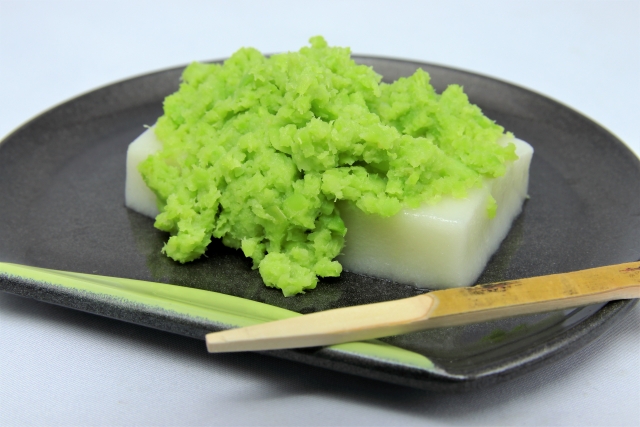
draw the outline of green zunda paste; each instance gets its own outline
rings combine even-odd
[[[483,115],[478,107],[469,103],[460,86],[451,85],[441,94],[436,94],[425,71],[419,70],[412,76],[386,85],[370,67],[354,64],[348,48],[328,47],[323,37],[314,37],[298,52],[265,57],[253,48],[242,48],[222,65],[193,63],[185,69],[179,91],[164,100],[164,113],[154,129],[164,148],[141,163],[139,169],[148,187],[158,196],[160,212],[154,226],[172,234],[162,251],[182,264],[202,256],[213,236],[232,248],[240,248],[259,270],[266,285],[282,289],[286,297],[316,287],[317,277],[338,276],[343,268],[335,259],[343,246],[346,229],[334,202],[347,199],[367,213],[391,217],[404,207],[436,202],[443,196],[465,197],[468,189],[481,186],[483,178],[504,175],[506,162],[516,158],[513,145],[502,146],[496,143],[504,130]]]

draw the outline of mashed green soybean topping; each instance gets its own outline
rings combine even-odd
[[[221,238],[225,245],[241,249],[259,271],[266,285],[282,289],[286,297],[316,287],[317,277],[338,276],[343,268],[334,258],[342,251],[346,229],[334,202],[347,199],[367,213],[391,217],[404,207],[436,202],[443,196],[464,197],[469,189],[480,186],[484,177],[497,177],[505,173],[506,162],[516,158],[513,144],[504,146],[497,143],[504,129],[485,117],[456,84],[448,87],[442,94],[436,94],[425,71],[419,70],[412,76],[386,85],[370,67],[354,64],[348,48],[328,47],[323,37],[315,37],[298,52],[276,55],[267,58],[252,48],[242,48],[222,65],[193,63],[185,69],[179,91],[165,99],[163,116],[158,120],[154,131],[164,147],[138,166],[146,183],[158,196],[160,211],[154,226],[172,234],[162,251],[182,264],[202,256],[212,237]],[[489,203],[489,210],[495,210],[495,203]]]

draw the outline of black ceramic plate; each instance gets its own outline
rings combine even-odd
[[[161,282],[213,291],[304,313],[357,304],[401,298],[421,292],[409,286],[348,273],[338,279],[322,281],[314,292],[286,299],[279,291],[264,287],[259,276],[241,254],[213,242],[205,258],[185,266],[177,265],[159,253],[166,236],[154,229],[151,220],[125,209],[123,202],[126,149],[129,143],[162,113],[162,99],[177,89],[181,69],[172,69],[117,83],[86,94],[44,113],[9,136],[0,146],[0,261],[60,270]],[[452,83],[462,84],[469,96],[487,115],[536,148],[530,176],[530,197],[511,231],[481,277],[480,283],[562,272],[640,259],[640,162],[623,144],[600,126],[559,103],[516,86],[471,73],[433,65],[382,58],[357,57],[359,62],[373,66],[388,82],[411,74],[419,67],[429,72],[437,91]],[[336,370],[425,389],[460,390],[490,384],[524,372],[576,350],[600,334],[633,305],[629,300],[604,305],[390,337],[374,344],[393,353],[321,348],[269,352],[276,356]],[[109,298],[95,292],[53,285],[46,280],[0,274],[0,290],[199,338],[206,332],[227,327],[235,322],[192,315],[154,304],[143,304],[133,298]]]

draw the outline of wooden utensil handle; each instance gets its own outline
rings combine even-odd
[[[466,324],[513,316],[557,310],[613,300],[622,299],[640,298],[640,262],[622,264],[595,268],[573,272],[528,278],[471,287],[451,289],[432,292],[431,295],[438,300],[437,307],[433,311],[425,328],[433,328]]]

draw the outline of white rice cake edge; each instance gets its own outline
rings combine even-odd
[[[337,258],[346,270],[432,289],[437,289],[472,285],[482,272],[490,258],[494,254],[509,231],[512,223],[521,211],[523,202],[527,196],[529,171],[533,148],[524,141],[516,139],[507,141],[515,143],[518,159],[509,164],[504,175],[493,179],[486,179],[482,187],[471,190],[465,199],[446,197],[433,205],[424,205],[416,209],[405,209],[392,217],[385,218],[364,213],[348,202],[339,202],[339,210],[347,228],[346,243],[341,255]],[[490,193],[497,201],[497,212],[493,219],[486,213]]]

